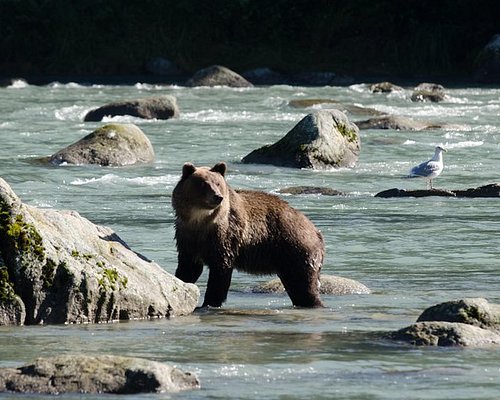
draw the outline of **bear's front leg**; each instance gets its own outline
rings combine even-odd
[[[178,252],[178,266],[175,273],[176,277],[187,283],[196,283],[203,271],[203,262],[188,255],[183,252]]]
[[[219,268],[210,268],[206,291],[204,301],[202,307],[210,306],[215,307],[221,307],[223,302],[226,300],[228,291],[230,286],[232,274],[232,268]]]

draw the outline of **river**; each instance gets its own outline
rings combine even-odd
[[[132,248],[174,273],[176,262],[171,194],[185,161],[211,166],[220,160],[228,163],[227,181],[234,187],[277,193],[282,188],[301,185],[327,187],[345,192],[344,196],[282,195],[288,202],[305,213],[323,231],[327,252],[322,272],[358,280],[373,290],[370,295],[322,296],[326,308],[312,310],[294,309],[286,296],[251,293],[251,287],[269,278],[235,273],[226,304],[221,308],[167,320],[139,321],[89,325],[0,327],[0,367],[17,367],[37,357],[65,353],[106,354],[143,357],[175,365],[199,375],[201,390],[170,395],[141,395],[134,398],[230,399],[334,399],[499,399],[500,387],[499,348],[419,348],[383,340],[381,333],[410,325],[427,306],[464,297],[483,297],[500,304],[500,204],[498,199],[464,199],[439,197],[383,199],[373,195],[388,188],[424,189],[425,180],[403,178],[412,166],[429,159],[439,143],[447,148],[444,171],[434,182],[435,188],[466,189],[500,181],[500,88],[447,87],[447,99],[440,103],[415,103],[410,100],[411,87],[400,93],[373,94],[365,83],[344,87],[295,87],[283,85],[242,89],[220,88],[191,88],[155,84],[99,85],[54,82],[43,87],[18,83],[0,90],[0,175],[26,203],[37,207],[75,210],[95,223],[111,227]],[[422,131],[361,130],[361,155],[355,168],[317,171],[242,164],[239,160],[257,147],[277,141],[308,113],[329,104],[303,109],[290,107],[289,100],[321,98],[450,126]],[[177,98],[181,114],[177,120],[142,120],[131,117],[114,117],[105,121],[136,123],[150,139],[157,155],[154,164],[127,167],[49,166],[37,162],[105,124],[82,121],[86,111],[109,102],[153,96],[169,93]],[[18,399],[24,396],[0,393],[0,398]],[[198,281],[203,296],[207,273]],[[369,117],[348,113],[353,122]],[[84,396],[90,400],[114,396]]]

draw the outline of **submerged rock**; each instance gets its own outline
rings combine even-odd
[[[19,368],[0,368],[0,392],[8,391],[13,392],[58,395],[64,393],[89,393],[128,394],[174,392],[196,389],[200,387],[197,377],[193,374],[162,363],[138,358],[111,356],[62,355],[53,357],[36,359],[33,363],[25,365]]]
[[[409,190],[394,188],[382,191],[376,194],[375,197],[385,198],[400,197],[421,197],[436,196],[453,197],[476,198],[476,197],[483,198],[491,197],[496,198],[500,198],[500,184],[494,183],[475,188],[471,188],[464,190],[429,189],[423,190]]]
[[[110,228],[94,224],[74,211],[42,209],[24,204],[5,181],[0,178],[0,324],[35,324],[92,323],[190,314],[196,306],[199,298],[199,290],[194,284],[187,284],[168,273],[157,264],[136,253]]]
[[[109,124],[97,129],[87,136],[52,155],[49,159],[50,163],[57,165],[63,164],[63,163],[80,165],[85,164],[95,164],[105,166],[119,166],[130,165],[140,163],[149,163],[154,161],[155,156],[153,148],[150,141],[140,128],[133,124]]]
[[[492,344],[500,344],[500,305],[488,303],[484,298],[473,298],[446,302],[436,305],[425,310],[420,316],[415,324],[392,333],[388,336],[393,339],[408,342],[415,345],[450,346],[476,346]]]
[[[219,65],[215,65],[198,71],[186,82],[186,86],[196,87],[197,86],[218,86],[241,87],[252,87],[253,85],[239,74],[225,67]]]
[[[334,109],[316,111],[306,116],[290,131],[276,143],[262,147],[253,151],[242,159],[243,163],[267,164],[295,168],[304,168],[353,167],[357,162],[360,151],[360,137],[358,127],[348,120],[347,116],[341,111]]]
[[[411,100],[415,102],[431,101],[432,102],[439,102],[444,100],[446,96],[444,87],[442,85],[433,83],[421,83],[416,87],[415,87],[411,97]]]
[[[175,96],[166,95],[161,96],[127,101],[123,101],[110,103],[88,112],[84,118],[84,121],[101,121],[105,117],[122,116],[127,115],[144,119],[167,119],[174,118],[179,116],[179,110]]]
[[[318,194],[328,196],[334,196],[345,195],[345,193],[334,189],[321,187],[305,186],[297,186],[295,187],[281,188],[278,193],[285,194],[299,195],[306,194],[306,195],[313,194]]]
[[[390,115],[385,115],[379,117],[373,118],[363,121],[357,121],[355,122],[359,129],[384,129],[403,130],[407,130],[418,131],[426,129],[435,128],[439,126],[427,123],[400,116]]]
[[[331,99],[313,98],[315,99],[293,99],[289,101],[288,106],[295,108],[305,108],[312,107],[324,104],[328,106],[334,104],[335,108],[343,112],[355,115],[366,116],[370,116],[383,115],[384,113],[375,109],[366,107],[359,106],[348,104],[342,104],[335,100]]]
[[[370,289],[361,283],[351,279],[330,275],[321,275],[320,280],[321,284],[320,289],[320,294],[331,295],[342,295],[365,294],[369,294],[371,293]],[[276,278],[252,288],[252,293],[284,293],[285,291],[284,287],[279,278]]]

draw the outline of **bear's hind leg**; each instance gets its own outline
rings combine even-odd
[[[310,271],[295,271],[292,273],[289,271],[283,274],[278,274],[284,286],[286,291],[290,298],[294,306],[300,307],[315,308],[324,307],[319,295],[319,289],[320,285],[319,278],[319,271],[312,273]]]

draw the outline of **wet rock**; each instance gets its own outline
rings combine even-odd
[[[442,85],[433,83],[420,83],[414,90],[410,99],[415,102],[421,102],[426,101],[435,102],[439,102],[444,100],[446,96],[444,87]]]
[[[474,76],[475,80],[482,83],[500,83],[500,34],[495,34],[478,56],[478,66]]]
[[[500,198],[500,184],[495,183],[473,188],[462,190],[430,189],[431,190],[409,190],[394,188],[382,191],[376,194],[375,197],[385,198],[400,197],[424,197],[433,196],[456,197],[472,198],[481,197],[485,198],[489,197],[496,198]]]
[[[408,130],[417,131],[430,128],[431,127],[435,127],[435,125],[427,124],[423,122],[413,120],[413,119],[400,116],[389,115],[386,115],[374,118],[363,121],[357,121],[355,122],[359,129],[383,129],[404,130]]]
[[[161,120],[179,117],[179,110],[176,97],[168,95],[127,101],[123,101],[110,103],[88,112],[84,117],[84,121],[101,121],[104,117],[123,116],[127,115],[144,119],[159,119]]]
[[[358,127],[349,121],[346,115],[338,110],[330,109],[317,111],[306,116],[290,131],[281,139],[274,144],[265,146],[255,150],[243,158],[242,163],[268,164],[294,168],[311,168],[315,169],[333,167],[353,167],[357,162],[360,151],[360,137]]]
[[[246,71],[241,75],[250,82],[255,85],[273,85],[284,84],[288,82],[286,77],[280,73],[266,67]]]
[[[491,344],[500,344],[500,305],[488,303],[484,298],[472,298],[446,302],[428,308],[422,313],[415,324],[397,331],[390,334],[391,339],[408,342],[415,345],[450,346],[477,346]]]
[[[133,124],[109,124],[95,130],[87,136],[52,155],[49,159],[50,163],[57,165],[64,163],[81,165],[84,164],[95,164],[105,166],[121,166],[142,163],[149,163],[153,161],[155,157],[153,148],[150,141],[140,128]]]
[[[174,392],[196,389],[200,387],[197,377],[193,374],[162,363],[138,358],[111,356],[62,355],[48,358],[40,358],[31,363],[18,368],[0,368],[0,392],[11,392],[58,395],[65,393],[73,393],[78,394],[87,393],[98,394],[102,393],[115,394],[128,394]]]
[[[197,86],[218,86],[241,87],[253,87],[252,83],[248,82],[245,78],[233,71],[225,67],[219,65],[215,65],[198,71],[186,82],[186,86],[194,87]]]
[[[494,304],[490,304],[485,298],[467,298],[454,301],[445,302],[428,308],[420,315],[416,322],[431,321],[438,321],[457,322],[475,326],[486,329],[496,329],[500,328],[500,305]]]
[[[395,332],[390,336],[394,340],[407,342],[413,345],[422,346],[478,346],[494,344],[500,344],[500,335],[495,332],[470,325],[458,323],[442,322],[437,322],[419,322]]]
[[[284,194],[300,195],[307,194],[305,195],[314,194],[318,194],[328,196],[334,196],[345,195],[345,193],[334,189],[321,187],[303,186],[297,186],[293,187],[283,188],[279,190],[279,193]]]
[[[382,82],[371,84],[370,87],[370,91],[374,93],[390,93],[394,91],[401,91],[405,90],[401,87],[394,84],[390,82],[384,81],[386,82]]]
[[[158,265],[130,249],[124,241],[110,228],[94,224],[74,211],[36,208],[23,203],[6,182],[0,178],[0,290],[0,322],[7,324],[35,324],[92,323],[190,314],[196,306],[199,298],[199,290],[194,284],[187,284],[168,273]]]
[[[330,275],[321,275],[320,280],[321,284],[320,289],[320,294],[331,295],[342,295],[365,294],[369,294],[371,293],[370,289],[361,283],[351,279]],[[278,294],[286,292],[279,278],[276,278],[252,288],[252,293],[276,293]]]
[[[335,108],[343,112],[355,115],[368,116],[384,115],[384,113],[372,108],[365,107],[348,104],[342,104],[332,99],[323,99],[320,98],[316,99],[294,99],[289,101],[288,105],[294,108],[305,108],[312,107],[325,104],[326,105],[334,104]]]

